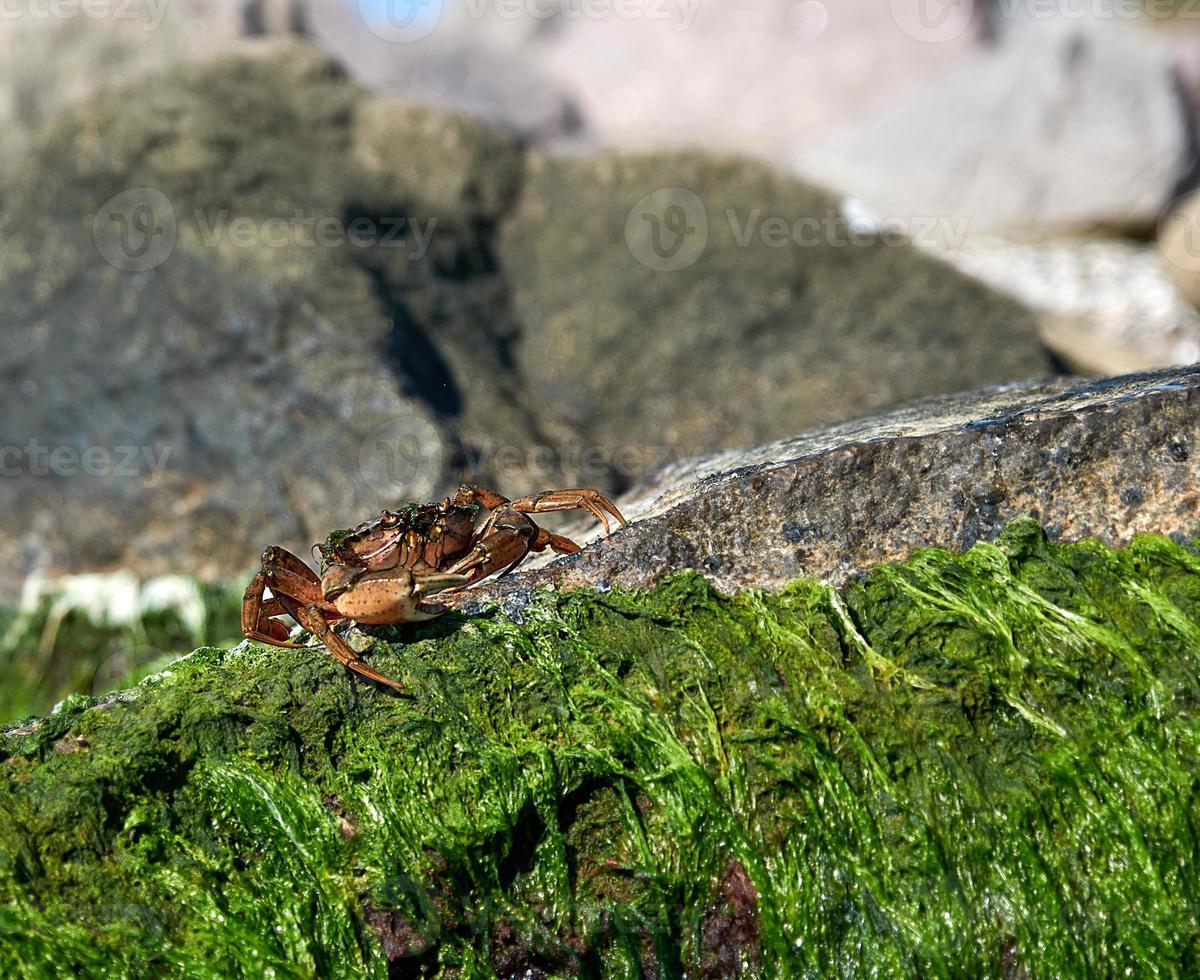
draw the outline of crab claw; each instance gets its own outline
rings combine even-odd
[[[469,575],[438,572],[426,573],[415,572],[413,576],[415,580],[414,597],[418,599],[417,606],[424,616],[431,618],[445,613],[449,607],[444,604],[418,601],[443,591],[463,588],[472,581]]]

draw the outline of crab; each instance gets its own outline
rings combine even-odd
[[[626,521],[614,504],[596,489],[553,490],[513,500],[485,487],[466,485],[439,503],[407,505],[345,531],[336,531],[313,549],[320,557],[322,574],[318,576],[305,561],[281,547],[266,548],[260,568],[244,592],[241,629],[247,638],[280,647],[305,648],[306,644],[292,642],[290,629],[279,617],[288,616],[320,642],[334,658],[358,675],[399,690],[404,685],[372,669],[332,626],[343,619],[367,626],[424,621],[443,615],[450,608],[432,597],[461,590],[490,576],[507,573],[532,552],[576,553],[580,547],[574,541],[541,528],[527,515],[579,509],[593,514],[611,534],[610,517],[622,525]]]

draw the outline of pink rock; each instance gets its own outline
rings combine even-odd
[[[728,0],[713,4],[696,0],[610,0],[593,8],[608,14],[560,22],[545,43],[540,64],[576,98],[587,128],[604,144],[641,147],[688,144],[727,149],[781,160],[797,141],[818,133],[969,49],[982,35],[982,19],[967,7],[954,11],[940,33],[923,28],[918,4],[956,3],[952,0]]]

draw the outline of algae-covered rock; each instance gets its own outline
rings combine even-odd
[[[497,223],[515,204],[524,179],[525,163],[523,148],[515,137],[461,117],[454,116],[401,99],[375,99],[362,106],[356,116],[356,150],[358,161],[394,200],[415,200],[431,213],[445,218],[458,217],[486,223]]]
[[[1119,552],[1094,542],[1051,546],[1031,520],[962,555],[924,550],[902,566],[883,566],[843,591],[800,579],[776,594],[718,595],[697,575],[675,576],[652,593],[542,593],[517,623],[491,609],[472,619],[452,614],[416,630],[379,630],[368,656],[409,686],[401,695],[357,686],[323,652],[256,647],[200,651],[120,697],[69,700],[52,717],[30,720],[0,736],[0,971],[6,976],[263,976],[632,977],[1188,974],[1197,970],[1200,788],[1193,759],[1200,743],[1200,555],[1164,537],[1143,536]]]
[[[602,446],[632,450],[632,459],[644,460],[663,450],[676,460],[731,446],[753,444],[814,425],[864,413],[919,396],[1050,374],[1052,367],[1029,312],[910,247],[902,234],[867,232],[849,225],[835,196],[749,161],[682,154],[569,160],[534,158],[520,208],[504,230],[502,257],[513,284],[513,305],[523,329],[518,361],[534,391]],[[625,475],[645,477],[644,468]]]

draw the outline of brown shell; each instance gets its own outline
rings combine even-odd
[[[440,570],[464,554],[470,545],[480,510],[475,503],[463,507],[448,498],[440,504],[411,504],[397,511],[385,511],[378,517],[352,529],[332,532],[324,544],[318,546],[324,566],[342,564],[374,570],[403,567],[419,570]]]

